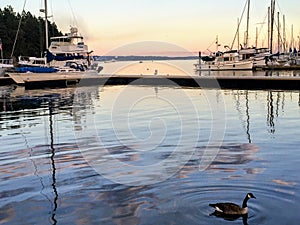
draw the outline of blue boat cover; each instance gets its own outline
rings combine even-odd
[[[64,61],[78,59],[82,59],[85,57],[82,55],[78,55],[62,56],[57,56],[53,54],[47,50],[46,55],[46,59],[48,64],[49,63],[54,60],[59,61]]]
[[[41,67],[37,66],[35,67],[17,67],[15,68],[16,72],[20,72],[23,73],[27,72],[38,73],[53,73],[58,71],[58,69],[50,67]]]

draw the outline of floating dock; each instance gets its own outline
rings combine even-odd
[[[150,85],[167,86],[176,85],[186,87],[213,88],[232,89],[265,89],[288,90],[300,90],[300,76],[201,76],[163,75],[98,75],[86,73],[60,74],[47,74],[13,73],[8,74],[8,75],[12,83],[25,86],[25,88],[29,89],[52,88],[65,87],[77,85],[81,86],[102,85]],[[8,78],[6,78],[6,82],[8,82]]]
[[[253,70],[256,71],[262,70],[267,71],[272,71],[277,70],[275,71],[282,70],[289,71],[296,70],[300,70],[300,65],[293,65],[285,66],[279,65],[275,65],[267,66],[269,65],[266,65],[262,66],[255,66]]]

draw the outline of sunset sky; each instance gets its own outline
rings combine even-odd
[[[110,54],[122,47],[122,54],[150,54],[159,53],[163,55],[178,54],[182,51],[193,52],[213,50],[217,49],[213,43],[218,35],[220,45],[231,45],[237,28],[237,20],[242,14],[246,0],[148,0],[84,0],[48,0],[49,14],[53,15],[51,19],[56,23],[61,31],[68,32],[70,25],[77,26],[84,37],[90,49],[94,50],[95,54],[101,55]],[[251,0],[250,31],[250,44],[255,45],[255,32],[257,26],[260,32],[258,46],[267,45],[267,8],[272,0]],[[286,15],[287,38],[291,40],[291,26],[294,25],[294,37],[298,45],[298,37],[300,33],[299,14],[300,0],[277,0],[276,10]],[[37,16],[43,16],[38,10],[43,7],[43,0],[27,0],[25,10]],[[24,0],[0,0],[1,9],[10,4],[19,13],[24,6]],[[246,27],[246,14],[241,27],[241,40]],[[261,28],[264,21],[266,24]]]

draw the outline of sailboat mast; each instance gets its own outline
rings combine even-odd
[[[49,37],[48,36],[48,13],[47,0],[44,0],[44,4],[45,10],[44,8],[45,12],[45,37],[46,41],[45,39],[46,46],[46,50],[47,50],[49,46],[48,41]]]
[[[255,43],[255,47],[258,47],[258,27],[256,27],[256,34]]]
[[[298,40],[298,51],[300,51],[300,35],[299,33]]]
[[[283,15],[283,49],[285,53],[286,51],[287,46],[286,43],[286,28],[285,15]]]
[[[246,44],[245,48],[247,48],[249,43],[249,28],[250,14],[250,0],[248,0],[248,4],[247,17],[247,26],[246,35],[246,39],[245,46]]]
[[[294,32],[293,25],[292,23],[291,30],[291,44],[290,45],[293,50],[294,47]]]
[[[274,22],[275,6],[275,0],[271,0],[271,14],[270,18],[271,16],[270,27],[271,31],[270,32],[270,52],[273,53],[273,38],[274,26]]]
[[[271,31],[271,9],[272,8],[268,7],[268,47],[271,51],[270,43],[270,39],[272,38],[270,38],[271,34],[270,35]]]
[[[278,53],[280,53],[281,47],[280,32],[280,14],[281,13],[277,12],[277,16],[278,30]]]
[[[240,21],[238,17],[237,22],[238,27],[237,32],[237,46],[238,44],[237,48],[239,51],[240,47],[240,33],[239,35],[240,29]]]

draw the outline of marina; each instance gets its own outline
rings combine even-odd
[[[300,156],[299,146],[300,90],[300,33],[297,41],[293,25],[289,31],[290,21],[297,21],[298,2],[285,1],[282,9],[278,0],[256,1],[245,0],[244,9],[238,1],[192,1],[142,1],[94,1],[91,5],[86,2],[57,0],[24,1],[23,9],[16,9],[11,6],[1,7],[11,0],[0,1],[0,138],[0,225],[40,224],[45,225],[75,224],[80,225],[239,225],[299,225],[300,178],[299,174]],[[231,34],[236,14],[242,9],[242,15],[237,21],[237,28],[232,42]],[[289,5],[287,21],[283,13]],[[15,7],[19,7],[15,0],[10,2]],[[205,47],[212,40],[211,47]],[[72,15],[67,14],[68,7]],[[57,27],[63,27],[64,33]],[[30,12],[24,10],[29,6]]]
[[[196,71],[208,71],[243,70],[283,70],[288,69],[292,70],[300,68],[300,36],[297,44],[295,40],[293,32],[293,24],[291,30],[291,41],[287,40],[286,31],[287,33],[285,16],[284,14],[281,22],[280,11],[276,12],[278,6],[276,0],[271,0],[271,3],[267,10],[267,22],[262,22],[261,24],[260,33],[263,28],[263,25],[267,23],[267,39],[268,45],[259,47],[258,41],[259,37],[258,27],[256,27],[256,32],[255,43],[250,44],[250,29],[249,25],[251,4],[251,0],[246,0],[246,3],[241,18],[238,19],[238,23],[237,30],[231,45],[224,45],[224,50],[220,50],[221,45],[219,42],[219,38],[217,35],[215,43],[216,49],[214,52],[208,48],[209,55],[202,56],[202,52],[199,52],[199,62],[195,65]],[[244,14],[247,10],[246,23],[246,30],[244,34],[244,41],[240,42],[240,34],[241,24]],[[277,42],[275,42],[275,35],[277,35]],[[233,46],[237,44],[237,48],[235,50]]]
[[[99,74],[92,72],[79,73],[75,72],[71,73],[47,74],[25,73],[8,73],[6,77],[0,79],[0,84],[5,85],[10,84],[24,86],[28,89],[53,88],[76,86],[109,85],[133,85],[137,84],[142,85],[171,85],[172,83],[183,87],[216,88],[263,89],[288,90],[300,90],[300,71],[296,70],[288,70],[284,71],[280,70],[264,71],[236,71],[218,72],[202,71],[201,73],[190,71],[181,72],[176,70],[168,71],[172,73],[163,73],[164,66],[178,67],[184,63],[185,66],[183,70],[193,63],[193,59],[189,61],[173,62],[172,61],[164,62],[152,62],[141,64],[137,62],[117,63],[112,64],[117,68],[123,68],[123,65],[127,65],[130,69],[120,73],[101,73]],[[148,71],[158,71],[156,75],[152,74]],[[107,69],[103,72],[113,72]],[[113,65],[106,65],[108,67]],[[138,70],[140,74],[136,73]],[[133,69],[137,66],[137,69]],[[159,71],[163,72],[160,74]]]

